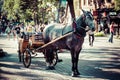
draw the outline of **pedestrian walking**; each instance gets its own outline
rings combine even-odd
[[[5,32],[7,35],[8,40],[10,40],[10,36],[11,30],[9,25],[8,25],[5,31]]]
[[[19,39],[20,35],[20,26],[18,24],[15,28],[17,39]]]
[[[113,39],[114,31],[114,22],[112,22],[109,28],[110,28],[110,33],[109,40],[108,41],[112,43],[113,43]]]
[[[25,27],[23,22],[19,25],[20,29],[20,38],[23,38],[25,35],[25,28],[24,30]]]
[[[93,46],[94,38],[94,31],[93,33],[90,29],[88,32],[89,40],[89,45],[92,46]]]
[[[15,41],[16,37],[15,25],[13,25],[11,31],[12,34],[14,38]]]
[[[35,29],[34,25],[29,24],[26,28],[26,31],[29,36],[33,36],[31,35],[35,33]]]

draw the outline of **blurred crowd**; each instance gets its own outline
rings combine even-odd
[[[19,22],[13,21],[7,21],[3,19],[1,20],[0,21],[0,34],[7,34],[8,39],[10,39],[11,36],[14,37],[15,40],[17,37],[17,40],[19,36],[20,37],[25,34],[27,34],[31,35],[35,33],[41,33],[43,30],[45,26],[45,24],[35,25],[31,24],[30,22],[28,23]]]

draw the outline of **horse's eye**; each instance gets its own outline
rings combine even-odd
[[[93,20],[93,18],[89,16],[86,18],[90,18],[88,19]]]
[[[87,16],[86,17],[86,18],[91,19],[91,17]]]

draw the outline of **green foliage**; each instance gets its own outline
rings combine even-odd
[[[120,0],[115,0],[115,8],[116,10],[120,10]]]
[[[0,0],[0,11],[1,13],[3,2],[3,0]]]
[[[97,32],[93,35],[95,35],[95,37],[104,37],[105,36],[104,32]]]
[[[50,8],[52,4],[52,6],[57,6],[57,4],[55,4],[59,1],[57,0],[4,0],[3,8],[3,12],[7,13],[7,18],[10,19],[15,19],[20,18],[20,21],[24,21],[32,18],[35,22],[40,22],[44,23],[44,22],[48,21],[49,16],[50,17],[53,17],[52,14],[48,14],[50,13],[48,12],[52,10]],[[49,3],[50,5],[47,4]],[[48,11],[49,8],[50,10]]]
[[[16,15],[19,11],[21,9],[19,8],[20,6],[19,7],[20,0],[4,0],[3,6],[2,9],[3,7],[3,12],[7,13],[7,18],[10,19],[14,19],[12,18],[16,19],[17,18]]]

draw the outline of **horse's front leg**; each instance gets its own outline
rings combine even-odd
[[[74,49],[72,50],[71,51],[72,63],[72,77],[76,77],[81,74],[79,72],[78,70],[78,66],[79,54],[81,50],[81,48],[79,51],[75,51]]]

